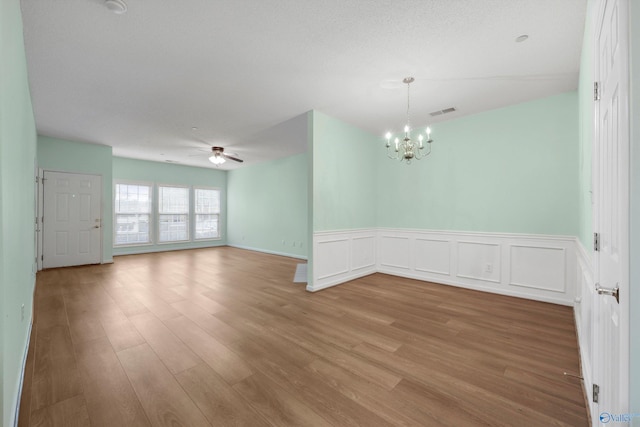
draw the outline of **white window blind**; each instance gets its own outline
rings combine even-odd
[[[194,188],[195,206],[195,240],[210,239],[215,239],[220,237],[219,225],[220,209],[220,190],[216,189],[198,188]]]
[[[151,243],[151,235],[150,230],[152,202],[152,187],[149,185],[131,184],[116,184],[115,197],[115,222],[114,245],[126,245]]]
[[[159,232],[159,242],[166,242],[189,241],[189,189],[185,187],[158,186],[158,210]]]

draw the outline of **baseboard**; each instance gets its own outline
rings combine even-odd
[[[25,374],[27,358],[28,354],[33,323],[33,315],[29,325],[26,342],[26,346],[24,350],[23,360],[21,366],[21,371],[19,377],[18,393],[16,398],[16,402],[14,412],[12,426],[17,427],[18,425],[18,420],[22,394]]]
[[[227,246],[247,250],[258,252],[275,255],[298,259],[307,261],[307,257],[305,256],[283,252],[267,250],[266,249],[251,247],[242,245],[230,244],[225,245]]]
[[[221,239],[216,240],[210,240],[202,242],[197,242],[194,246],[193,242],[183,244],[177,243],[150,244],[135,246],[136,245],[114,247],[113,252],[114,257],[120,256],[144,254],[149,253],[167,252],[185,250],[202,249],[225,246],[228,245]]]
[[[429,280],[425,280],[421,275],[413,275],[409,273],[388,272],[381,269],[380,273],[387,274],[399,277],[434,283],[441,285],[450,286],[466,289],[473,290],[518,298],[533,300],[567,306],[571,306],[572,302],[568,301],[564,298],[557,298],[541,295],[528,295],[521,292],[513,291],[506,289],[500,289],[491,287],[465,283],[458,281],[450,281],[445,279]]]
[[[370,275],[375,273],[375,271],[370,271],[366,272],[363,272],[345,276],[342,276],[338,279],[326,281],[319,285],[314,286],[313,284],[308,284],[305,289],[310,292],[316,292],[324,289],[342,284],[346,282]]]

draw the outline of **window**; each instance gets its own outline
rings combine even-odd
[[[166,242],[189,241],[189,188],[183,187],[158,186],[159,242]]]
[[[152,200],[152,187],[149,185],[131,184],[116,184],[115,197],[115,226],[114,245],[126,245],[151,243],[150,227]]]
[[[197,240],[206,239],[214,239],[220,237],[219,225],[220,203],[220,191],[216,189],[198,188],[194,188],[195,206],[195,234],[194,238]]]

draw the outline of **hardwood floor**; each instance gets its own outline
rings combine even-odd
[[[20,426],[381,426],[588,426],[582,386],[577,378],[563,376],[563,372],[580,373],[572,310],[567,307],[377,274],[312,294],[292,282],[298,260],[224,247],[119,257],[114,264],[48,270],[38,273],[33,326],[19,418]]]

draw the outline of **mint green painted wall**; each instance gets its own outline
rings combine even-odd
[[[378,165],[377,196],[378,227],[489,232],[500,232],[574,236],[578,234],[578,117],[577,92],[570,92],[433,125],[433,152],[428,158],[408,165],[386,158],[382,138],[377,139],[376,159]]]
[[[630,184],[630,292],[629,298],[630,310],[630,409],[632,413],[640,413],[640,265],[637,261],[640,257],[640,118],[640,0],[631,0],[630,5],[630,87],[631,149]],[[633,426],[640,427],[640,417],[635,417],[633,421]]]
[[[103,262],[112,262],[112,233],[113,209],[111,196],[112,192],[112,147],[94,144],[75,142],[44,136],[38,136],[38,167],[44,170],[63,172],[102,175],[103,198],[102,202],[103,210],[103,253],[102,258]]]
[[[113,181],[121,180],[145,182],[156,184],[170,184],[188,186],[199,186],[219,188],[222,192],[221,221],[220,225],[222,238],[218,240],[214,240],[183,243],[120,247],[113,248],[114,255],[141,253],[205,247],[218,246],[226,244],[226,204],[226,198],[227,176],[225,171],[208,168],[203,168],[117,157],[113,157]],[[113,244],[113,236],[110,236],[109,244]],[[112,202],[115,194],[110,193]]]
[[[593,21],[592,12],[595,2],[590,0],[587,7],[580,68],[580,73],[578,94],[579,100],[579,158],[578,177],[579,181],[578,218],[578,238],[588,253],[592,253],[592,238],[593,234],[592,217],[592,153],[594,124],[593,77]]]
[[[22,367],[28,342],[35,278],[35,230],[34,226],[35,208],[35,188],[36,132],[27,76],[20,6],[19,0],[2,0],[0,4],[0,231],[0,385],[0,425],[13,426],[18,399]],[[25,317],[21,318],[21,305],[25,306]]]
[[[307,239],[308,245],[307,268],[307,286],[313,286],[313,268],[314,264],[313,245],[313,223],[314,203],[313,198],[314,184],[313,173],[314,169],[313,164],[314,160],[313,149],[314,121],[314,112],[310,110],[307,114],[307,178]]]
[[[312,170],[313,192],[313,231],[343,230],[376,227],[376,200],[380,195],[375,187],[377,158],[380,153],[374,148],[379,141],[376,137],[360,129],[314,110],[313,115],[313,166]]]
[[[230,245],[297,257],[306,258],[309,245],[307,238],[308,214],[308,194],[307,190],[308,170],[307,154],[305,153],[228,171],[228,241]]]

